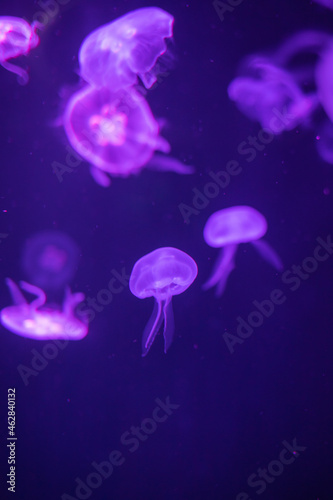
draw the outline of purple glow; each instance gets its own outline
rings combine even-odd
[[[27,72],[18,66],[8,62],[8,60],[22,55],[27,55],[30,50],[37,46],[39,42],[39,38],[36,32],[37,26],[35,22],[30,26],[25,20],[15,17],[0,17],[0,64],[6,69],[18,75],[19,77],[18,81],[23,85],[27,83],[29,79]]]
[[[207,244],[215,248],[221,248],[219,255],[212,272],[211,276],[203,286],[204,291],[216,285],[217,285],[216,294],[218,297],[224,292],[227,281],[230,274],[235,267],[235,255],[239,243],[252,243],[261,256],[265,259],[278,270],[282,270],[282,264],[280,258],[267,242],[260,240],[265,234],[267,230],[267,222],[264,216],[252,207],[246,206],[236,206],[215,212],[209,217],[204,228],[204,238]]]
[[[64,127],[68,138],[73,148],[92,165],[92,174],[96,182],[104,186],[110,185],[110,180],[104,172],[112,175],[126,177],[131,174],[136,174],[152,159],[155,149],[167,153],[171,150],[169,143],[159,135],[159,127],[145,99],[133,89],[128,89],[117,92],[104,88],[98,90],[91,87],[87,87],[72,96],[67,106],[64,116]],[[155,167],[162,170],[172,170],[181,173],[192,173],[192,168],[171,159],[162,160],[160,167],[158,157],[155,162]]]
[[[316,3],[321,4],[321,5],[330,9],[333,10],[333,0],[315,0]]]
[[[79,59],[82,77],[89,83],[97,88],[107,87],[115,91],[137,84],[138,75],[146,87],[149,88],[157,81],[154,72],[154,67],[157,60],[166,50],[165,38],[172,38],[173,18],[168,12],[156,7],[140,8],[131,12],[110,23],[95,30],[83,41],[79,53]]]
[[[327,119],[321,124],[317,138],[316,143],[317,150],[321,158],[329,164],[333,164],[333,123]]]
[[[328,45],[321,55],[320,61],[317,65],[316,70],[316,80],[318,92],[318,97],[329,119],[333,122],[333,38],[329,45]]]
[[[172,305],[172,296],[183,293],[193,282],[197,276],[198,270],[196,263],[189,255],[178,249],[170,247],[162,247],[146,255],[137,261],[132,271],[129,283],[130,290],[132,294],[141,299],[153,296],[155,299],[154,309],[151,317],[148,322],[143,334],[142,345],[142,356],[148,355],[147,354],[164,320],[164,327],[163,332],[165,344],[164,350],[165,354],[172,343],[174,331],[174,325]]]
[[[67,289],[62,310],[51,308],[45,306],[46,296],[43,290],[26,282],[20,282],[21,289],[37,297],[31,303],[27,303],[23,295],[18,287],[11,279],[7,278],[6,282],[10,291],[14,305],[5,308],[1,311],[0,318],[2,325],[9,330],[18,335],[39,340],[52,340],[56,339],[79,340],[85,337],[88,333],[88,329],[87,325],[76,318],[74,311],[77,305],[84,300],[84,293],[78,293],[73,294]]]
[[[239,77],[232,81],[228,88],[228,94],[230,99],[236,102],[239,109],[247,116],[251,119],[259,121],[262,127],[268,129],[276,134],[278,134],[285,130],[290,130],[295,127],[312,113],[316,103],[311,96],[304,95],[300,88],[288,72],[260,58],[253,58],[249,63],[249,69],[256,75],[247,77]]]
[[[79,250],[76,244],[67,234],[55,230],[53,231],[45,231],[37,233],[30,237],[26,242],[23,250],[22,261],[22,265],[26,274],[31,282],[41,288],[48,290],[56,290],[62,288],[71,281],[76,271],[79,257]]]

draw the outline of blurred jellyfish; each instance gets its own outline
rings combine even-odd
[[[150,88],[156,81],[155,64],[158,58],[166,52],[165,38],[172,38],[173,19],[172,15],[158,7],[148,7],[133,11],[108,24],[101,27],[92,32],[82,43],[79,53],[79,59],[81,70],[81,76],[89,83],[97,88],[106,87],[115,91],[137,84],[138,75],[146,87]]]
[[[197,266],[194,260],[186,253],[178,249],[170,247],[162,247],[146,255],[137,261],[132,271],[129,283],[130,290],[132,294],[141,299],[152,296],[156,299],[152,315],[148,322],[143,334],[142,343],[142,356],[146,356],[164,320],[164,327],[163,331],[164,339],[164,352],[166,353],[172,342],[174,331],[174,321],[172,305],[172,296],[180,294],[186,290],[194,281],[198,272]]]
[[[315,0],[316,3],[321,4],[321,5],[330,9],[333,10],[333,0]]]
[[[322,53],[319,61],[316,67],[316,79],[318,95],[319,100],[331,122],[333,122],[333,37],[331,42],[325,49]]]
[[[8,60],[22,55],[27,55],[31,49],[35,48],[39,43],[39,38],[36,32],[38,25],[34,22],[31,26],[23,19],[15,17],[8,17],[0,16],[0,64],[6,69],[18,75],[18,82],[23,85],[27,83],[29,79],[28,74],[25,70],[20,67],[8,62]]]
[[[86,324],[76,318],[74,311],[77,305],[84,300],[84,293],[79,293],[72,294],[69,288],[67,288],[64,302],[62,310],[45,306],[46,296],[43,290],[26,282],[20,282],[21,289],[37,297],[32,302],[28,303],[17,285],[11,279],[7,278],[6,282],[15,305],[4,308],[0,314],[0,319],[3,326],[14,333],[24,337],[40,340],[52,340],[56,339],[79,340],[86,336],[88,332],[88,328]]]
[[[152,159],[155,149],[167,153],[171,150],[169,143],[159,135],[159,127],[145,99],[133,89],[122,90],[117,92],[104,88],[99,90],[92,87],[87,87],[72,96],[67,105],[63,119],[64,127],[68,138],[73,148],[91,164],[91,173],[96,182],[103,186],[107,186],[111,183],[105,172],[111,175],[126,177],[133,173],[137,173]],[[155,156],[150,166],[160,170],[170,170],[179,173],[192,173],[193,169],[171,158]]]
[[[34,234],[26,242],[23,250],[22,259],[22,266],[29,280],[35,285],[46,290],[60,290],[71,281],[76,271],[79,257],[79,250],[75,242],[66,234],[59,231],[45,231]]]
[[[235,256],[237,248],[240,243],[252,243],[259,253],[265,259],[278,270],[282,270],[282,263],[279,257],[269,244],[261,239],[265,234],[267,230],[267,222],[264,216],[252,207],[246,206],[234,206],[214,213],[209,217],[204,228],[204,238],[207,244],[215,248],[221,248],[220,253],[216,262],[211,276],[202,288],[206,290],[216,285],[216,295],[219,296],[224,292],[227,281],[230,274],[235,267]]]
[[[260,122],[261,126],[268,129],[277,135],[285,130],[291,130],[311,115],[316,106],[317,100],[312,96],[305,95],[288,72],[261,58],[255,58],[250,61],[248,70],[254,74],[247,77],[240,77],[233,80],[228,88],[228,94],[230,99],[236,102],[239,109],[249,118]]]

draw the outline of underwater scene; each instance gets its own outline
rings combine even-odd
[[[181,1],[111,0],[2,0],[0,7],[1,168],[0,195],[0,281],[1,407],[0,499],[40,500],[332,500],[333,274],[333,0],[197,0]]]

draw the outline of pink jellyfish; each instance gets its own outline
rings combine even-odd
[[[172,37],[173,18],[168,12],[156,7],[148,7],[133,11],[108,24],[101,27],[92,32],[83,42],[79,52],[79,59],[82,77],[90,84],[99,88],[107,87],[115,91],[137,84],[138,75],[146,87],[150,88],[156,81],[156,75],[154,69],[157,59],[166,52],[165,38]]]
[[[254,72],[254,76],[244,77],[239,77],[232,81],[228,88],[228,94],[230,99],[236,102],[239,109],[247,116],[253,120],[259,121],[262,127],[271,130],[273,133],[278,134],[285,130],[291,130],[311,115],[316,105],[317,100],[310,96],[306,96],[288,72],[261,58],[254,58],[249,64],[249,69]]]
[[[26,282],[20,282],[21,289],[37,297],[30,303],[28,303],[18,287],[11,279],[7,278],[6,282],[15,305],[4,308],[0,314],[0,319],[3,326],[14,333],[24,337],[40,340],[52,340],[56,339],[79,340],[85,337],[88,332],[88,328],[86,324],[76,318],[74,311],[77,305],[84,300],[84,293],[78,293],[73,294],[67,288],[62,311],[60,310],[45,306],[46,296],[43,290]]]
[[[216,248],[221,248],[220,253],[216,262],[211,276],[203,286],[204,291],[216,285],[217,285],[216,294],[219,297],[224,291],[229,275],[235,267],[234,261],[237,248],[240,243],[246,243],[251,242],[261,255],[265,259],[278,270],[282,270],[282,263],[279,257],[269,244],[261,239],[265,234],[267,230],[267,222],[264,216],[255,209],[248,206],[235,206],[213,213],[208,219],[204,228],[204,238],[207,244]]]
[[[56,290],[61,289],[71,281],[77,269],[79,254],[79,250],[76,244],[69,235],[57,230],[44,231],[39,232],[28,238],[24,246],[22,257],[22,266],[29,280],[35,285],[45,290]]]
[[[164,352],[166,353],[172,343],[174,331],[174,320],[172,306],[172,296],[183,293],[193,282],[197,276],[198,270],[196,263],[189,255],[178,249],[170,247],[162,247],[146,255],[137,261],[132,271],[129,283],[130,290],[132,294],[141,299],[152,296],[156,299],[152,315],[148,322],[143,334],[142,343],[142,356],[146,356],[164,320],[164,327],[163,331],[164,339]]]
[[[19,77],[18,82],[24,85],[29,81],[28,73],[20,67],[8,62],[8,60],[22,55],[27,55],[29,51],[39,44],[39,38],[36,32],[38,25],[38,23],[33,22],[31,26],[23,19],[15,17],[1,17],[0,18],[0,64],[6,69],[18,75]]]
[[[159,135],[159,127],[145,99],[132,88],[115,92],[107,88],[97,89],[93,87],[87,87],[72,96],[67,105],[63,120],[64,127],[68,138],[73,148],[91,164],[91,173],[96,182],[103,186],[107,186],[111,183],[105,172],[111,175],[126,177],[133,173],[137,173],[152,159],[155,149],[167,153],[171,150],[169,143]],[[155,156],[150,163],[151,168],[156,168],[162,170],[170,170],[180,173],[192,173],[193,168],[185,165],[171,158]]]

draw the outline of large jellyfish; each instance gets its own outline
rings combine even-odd
[[[133,11],[108,24],[101,27],[92,32],[83,42],[79,52],[79,59],[82,77],[90,84],[99,88],[106,87],[114,91],[134,85],[137,81],[138,75],[146,87],[150,88],[156,81],[156,75],[154,69],[157,59],[166,52],[165,38],[172,38],[173,19],[172,15],[158,7],[148,7]]]
[[[22,255],[22,265],[28,279],[35,285],[45,290],[60,290],[72,280],[77,268],[79,256],[79,250],[75,242],[66,234],[60,231],[54,230],[38,232],[26,240]]]
[[[155,149],[167,153],[171,150],[169,143],[159,135],[159,127],[145,99],[132,88],[115,92],[107,88],[97,89],[93,87],[87,87],[72,96],[67,105],[63,120],[64,127],[68,138],[73,148],[91,164],[91,172],[96,182],[103,186],[107,186],[111,183],[105,172],[111,175],[125,177],[133,173],[138,173],[149,161],[151,168],[163,170],[169,170],[184,174],[192,173],[193,168],[185,165],[171,158],[155,156],[152,160]]]
[[[36,32],[39,24],[34,22],[31,26],[23,19],[15,17],[6,17],[2,16],[0,19],[0,64],[6,69],[18,75],[18,82],[24,85],[29,81],[28,73],[20,67],[8,62],[8,60],[22,55],[27,55],[29,51],[39,44],[39,38]]]
[[[311,115],[316,106],[317,100],[312,96],[306,96],[296,82],[288,72],[266,60],[260,57],[249,60],[248,66],[248,70],[252,75],[237,78],[232,81],[228,88],[228,94],[230,99],[236,102],[239,109],[252,120],[259,121],[262,127],[271,130],[273,133],[278,134],[285,130],[291,130]]]
[[[246,243],[251,242],[260,254],[264,258],[279,271],[282,270],[282,263],[279,257],[269,244],[261,239],[265,234],[267,230],[267,222],[264,216],[255,209],[248,206],[236,206],[214,212],[208,219],[204,228],[204,238],[207,244],[213,247],[221,249],[210,278],[202,287],[206,290],[216,285],[216,295],[219,296],[224,292],[227,281],[230,274],[235,267],[235,256],[237,248],[240,243]]]
[[[68,287],[67,289],[62,310],[53,308],[45,305],[46,300],[46,296],[43,290],[26,282],[20,282],[21,289],[37,297],[32,302],[28,303],[17,285],[8,277],[6,281],[15,305],[4,308],[0,314],[0,319],[3,326],[14,333],[21,336],[41,340],[67,339],[68,340],[79,340],[86,336],[88,332],[88,328],[86,324],[75,317],[75,309],[78,304],[84,300],[84,293],[78,293],[72,294]]]
[[[153,312],[144,331],[142,341],[142,356],[146,356],[164,320],[164,327],[163,331],[164,339],[164,352],[166,353],[172,342],[174,331],[174,320],[172,306],[172,296],[180,294],[186,290],[193,282],[197,276],[198,270],[196,263],[189,255],[178,249],[170,247],[162,247],[146,255],[137,261],[132,271],[129,283],[130,290],[132,294],[141,299],[153,296],[155,300]]]

